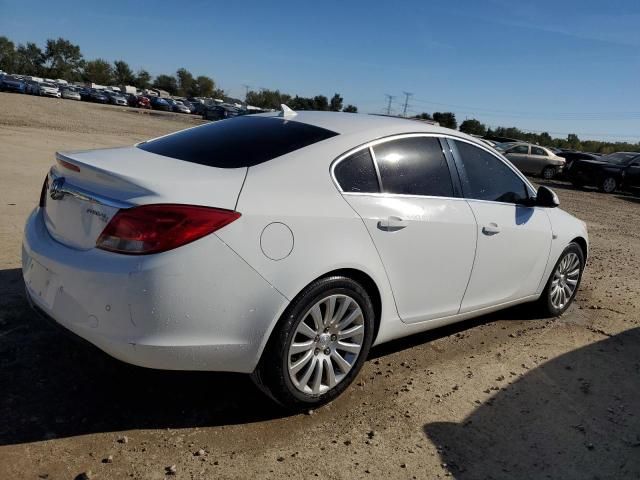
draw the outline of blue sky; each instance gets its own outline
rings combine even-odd
[[[145,68],[153,74],[172,73],[180,67],[210,76],[231,95],[243,97],[245,83],[255,88],[274,88],[304,96],[340,92],[347,103],[355,103],[362,112],[382,112],[386,105],[384,94],[395,95],[394,112],[402,111],[403,91],[414,93],[409,102],[409,112],[454,111],[459,120],[472,116],[490,125],[515,126],[532,131],[550,131],[554,137],[576,132],[580,137],[640,142],[640,1],[509,0],[428,2],[322,1],[311,2],[265,1],[222,2],[204,1],[123,1],[81,2],[32,0],[28,2],[0,0],[0,33],[17,42],[34,41],[42,46],[47,38],[62,36],[81,46],[85,58],[125,59],[134,69]]]

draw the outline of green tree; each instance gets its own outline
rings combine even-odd
[[[450,112],[433,112],[433,120],[437,122],[442,126],[446,128],[455,129],[457,128],[457,122],[454,113]]]
[[[81,55],[80,47],[63,38],[55,39],[47,39],[44,57],[47,70],[47,75],[52,78],[60,78],[71,81],[80,78],[84,63],[82,53]]]
[[[142,89],[148,89],[151,84],[151,76],[147,70],[141,69],[135,74],[134,84],[137,88]]]
[[[580,150],[582,147],[581,143],[577,135],[575,134],[568,134],[567,139],[567,143],[569,148],[577,150]]]
[[[184,68],[179,68],[176,73],[178,89],[178,93],[183,96],[192,96],[196,95],[196,90],[198,90],[198,86],[193,76],[189,71]]]
[[[432,116],[428,113],[424,112],[415,116],[414,118],[424,120],[433,120]]]
[[[342,110],[343,112],[352,113],[357,113],[358,111],[357,107],[353,105],[349,104]]]
[[[282,93],[278,90],[263,89],[259,91],[249,91],[246,96],[246,103],[263,109],[280,109],[280,104],[286,104],[293,109],[293,107],[291,103],[292,99],[290,95]]]
[[[9,40],[6,36],[0,36],[0,70],[10,73],[15,73],[15,46],[13,42]]]
[[[135,82],[135,76],[129,65],[123,60],[119,60],[114,62],[113,71],[114,84],[121,86],[128,85],[133,85]]]
[[[461,123],[460,127],[460,131],[464,133],[475,135],[481,135],[481,136],[486,134],[487,130],[486,126],[477,119],[466,119]]]
[[[329,110],[337,112],[342,110],[343,106],[343,98],[337,93],[335,93],[333,97],[330,99],[329,106]]]
[[[44,55],[40,48],[35,43],[29,42],[25,45],[19,45],[15,52],[14,63],[14,67],[16,71],[23,75],[40,76],[44,75]]]
[[[153,88],[155,88],[167,91],[171,95],[176,95],[178,90],[177,79],[173,76],[162,74],[158,75],[153,83]]]
[[[191,91],[189,92],[191,96],[204,97],[213,97],[218,98],[225,95],[220,89],[216,89],[214,80],[207,76],[201,75],[196,78]]]
[[[113,83],[113,70],[111,64],[107,61],[103,59],[95,59],[85,63],[82,76],[85,81],[103,85],[109,85]]]

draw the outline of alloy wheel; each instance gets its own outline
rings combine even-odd
[[[348,295],[338,294],[328,296],[315,303],[305,314],[297,326],[287,352],[289,376],[294,386],[304,394],[317,395],[325,393],[341,382],[351,370],[359,357],[365,337],[365,324],[362,310],[357,302]]]
[[[549,295],[552,306],[559,310],[564,308],[572,298],[577,286],[580,274],[580,259],[576,253],[570,252],[562,259],[556,268],[553,278]]]
[[[609,193],[610,193],[614,191],[616,187],[616,181],[613,177],[609,177],[604,180],[603,184],[603,188],[604,192]]]
[[[546,167],[543,171],[543,178],[549,180],[554,178],[555,174],[555,168],[551,167]]]

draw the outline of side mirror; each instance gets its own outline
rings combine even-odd
[[[540,186],[537,191],[535,204],[536,206],[552,208],[558,207],[560,203],[558,198],[556,194],[552,190],[545,186]]]

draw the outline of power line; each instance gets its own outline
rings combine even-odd
[[[403,93],[405,96],[405,100],[403,110],[403,117],[406,117],[407,112],[408,102],[409,97],[413,95],[413,94],[409,92],[403,91]]]
[[[245,89],[245,102],[246,102],[250,88],[251,88],[251,86],[247,84],[242,84],[242,85]]]
[[[387,104],[386,114],[389,115],[391,114],[391,106],[392,102],[395,97],[395,96],[387,94],[385,94],[385,96],[388,100],[388,106]]]

